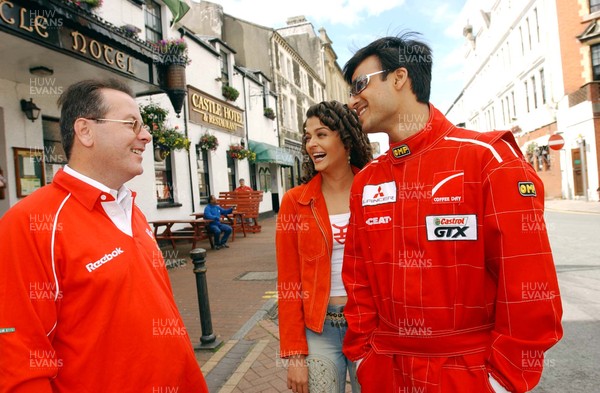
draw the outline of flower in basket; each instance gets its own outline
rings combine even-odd
[[[168,110],[163,108],[154,102],[149,104],[140,106],[140,113],[144,124],[148,126],[151,130],[155,130],[163,128],[163,125],[169,112]]]
[[[141,32],[140,28],[134,25],[130,24],[126,24],[120,27],[125,36],[132,38],[135,38]]]
[[[265,107],[264,112],[264,116],[272,120],[274,120],[276,117],[275,113],[273,109],[269,107]]]
[[[74,4],[79,7],[87,7],[91,9],[97,8],[101,6],[102,6],[103,0],[67,0],[68,3],[70,3]]]
[[[256,153],[248,149],[246,149],[240,145],[233,144],[229,146],[229,151],[228,153],[232,158],[240,160],[247,159],[251,162],[254,162],[256,158]]]
[[[174,127],[169,127],[152,129],[151,132],[155,149],[158,149],[167,153],[165,155],[172,150],[189,150],[189,148],[191,141],[187,138],[179,131],[178,126]]]
[[[200,137],[199,144],[200,148],[203,150],[209,150],[213,151],[217,149],[218,145],[218,140],[215,135],[208,134],[204,134]]]
[[[171,39],[156,41],[158,42],[151,43],[157,53],[160,57],[161,62],[166,65],[173,64],[182,64],[187,66],[192,62],[188,55],[188,49],[187,44],[183,38],[179,38],[177,39]]]

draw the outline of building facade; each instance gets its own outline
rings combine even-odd
[[[446,115],[456,124],[480,131],[499,129],[512,130],[524,154],[538,173],[545,186],[546,198],[581,198],[597,200],[598,175],[597,152],[591,89],[586,83],[593,81],[591,47],[582,43],[578,37],[584,30],[583,21],[594,22],[589,17],[589,2],[581,0],[566,1],[538,0],[523,2],[502,0],[482,2],[467,1],[463,15],[467,15],[463,32],[465,39],[464,88]],[[565,143],[561,150],[551,149],[550,138],[559,134]],[[579,98],[573,100],[573,93]]]

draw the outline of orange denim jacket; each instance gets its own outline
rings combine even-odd
[[[318,174],[307,183],[291,189],[284,195],[277,220],[276,239],[276,250],[278,270],[278,295],[281,357],[287,357],[298,354],[308,355],[308,348],[305,332],[305,327],[318,333],[322,331],[330,296],[331,276],[331,258],[333,237],[326,202],[321,192],[322,176]],[[353,167],[353,172],[357,173],[359,169]]]

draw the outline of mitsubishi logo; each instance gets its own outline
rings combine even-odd
[[[377,192],[373,197],[373,198],[384,197],[384,193],[382,192],[382,188],[383,187],[379,186]]]

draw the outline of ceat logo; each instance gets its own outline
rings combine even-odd
[[[371,217],[366,220],[366,224],[370,226],[374,225],[385,224],[389,223],[391,221],[391,217],[389,216],[381,216],[379,217]]]
[[[363,189],[362,200],[362,206],[369,206],[382,204],[396,202],[396,197],[397,191],[395,182],[391,182],[383,183],[375,185],[365,185]]]
[[[519,192],[522,196],[527,197],[529,197],[536,196],[536,192],[535,185],[531,182],[519,182],[518,185]]]
[[[392,151],[394,158],[400,158],[410,154],[410,150],[408,146],[409,145],[403,144],[405,145],[398,146],[393,148]]]
[[[473,214],[467,215],[428,216],[426,218],[427,238],[431,241],[444,241],[477,240],[477,217]]]

